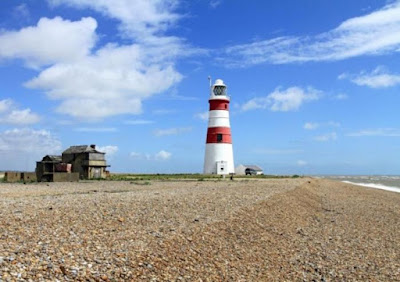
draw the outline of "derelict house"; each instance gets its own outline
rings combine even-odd
[[[107,173],[106,169],[108,166],[105,159],[105,153],[96,150],[96,145],[80,145],[78,146],[72,146],[66,150],[62,154],[62,162],[65,163],[72,164],[72,172],[79,173],[79,179],[93,179],[106,178]]]
[[[62,162],[61,157],[62,156],[54,155],[45,155],[42,160],[37,162],[36,168],[36,172],[37,178],[40,181],[53,181],[53,175],[56,171],[56,166]]]

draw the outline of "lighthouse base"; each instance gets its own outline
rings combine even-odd
[[[212,143],[210,144],[206,144],[205,156],[204,169],[204,174],[220,174],[222,175],[234,173],[234,169],[233,154],[232,144],[222,143]]]

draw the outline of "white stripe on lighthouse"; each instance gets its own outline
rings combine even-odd
[[[229,111],[223,110],[211,110],[213,111],[209,111],[209,118],[229,118]]]
[[[209,112],[209,118],[208,127],[230,127],[229,112],[224,110],[215,110]]]

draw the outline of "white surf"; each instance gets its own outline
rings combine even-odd
[[[355,185],[372,188],[384,190],[389,191],[396,192],[400,193],[400,189],[399,187],[395,187],[387,186],[381,184],[365,183],[358,183],[347,181],[342,181],[342,182]]]

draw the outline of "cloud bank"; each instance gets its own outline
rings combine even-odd
[[[60,17],[50,18],[41,18],[35,25],[16,30],[6,30],[0,33],[0,60],[8,60],[17,59],[22,60],[25,65],[38,71],[38,75],[25,83],[26,87],[44,91],[49,99],[59,101],[56,111],[73,117],[80,120],[100,120],[107,117],[124,114],[136,115],[142,113],[142,101],[157,94],[162,93],[181,81],[182,76],[174,67],[179,58],[200,52],[186,44],[182,38],[165,36],[165,32],[179,20],[180,16],[175,11],[179,2],[174,0],[135,0],[97,1],[75,0],[68,1],[60,0],[48,0],[49,4],[55,7],[63,5],[79,9],[91,9],[117,21],[121,34],[127,43],[122,45],[110,42],[98,47],[97,20],[91,17],[87,17],[74,21],[67,20]]]
[[[35,161],[41,160],[44,155],[51,154],[59,154],[62,148],[61,141],[49,131],[45,130],[36,130],[27,128],[17,129],[19,128],[12,129],[0,132],[0,170],[22,170],[20,169],[30,170],[34,170]]]
[[[28,125],[38,123],[40,120],[40,116],[32,112],[30,108],[23,109],[19,109],[11,99],[0,100],[0,124],[17,125]]]
[[[250,100],[245,103],[241,106],[241,111],[247,111],[257,109],[267,109],[273,111],[282,111],[282,112],[298,110],[304,103],[317,100],[319,99],[322,92],[310,87],[305,89],[298,87],[291,87],[284,90],[278,88],[274,91],[268,95],[264,97],[257,97]]]
[[[352,82],[360,86],[366,86],[372,88],[386,88],[395,86],[400,84],[400,74],[392,74],[387,71],[383,66],[376,67],[376,69],[369,73],[364,71],[357,75],[344,73],[337,78],[342,79],[348,79]]]
[[[378,10],[366,15],[349,19],[343,22],[336,28],[326,32],[313,36],[285,36],[243,44],[231,46],[225,49],[220,59],[226,63],[229,67],[246,67],[265,63],[278,64],[342,60],[358,56],[371,55],[376,55],[398,51],[400,47],[400,0],[393,3],[389,4]]]
[[[150,161],[153,160],[160,161],[164,161],[169,159],[172,157],[172,153],[168,152],[164,150],[162,150],[157,153],[153,154],[145,153],[131,152],[130,155],[131,158],[139,160],[146,160]]]

